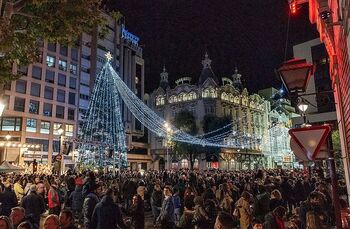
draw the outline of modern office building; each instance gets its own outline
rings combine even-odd
[[[236,68],[232,77],[223,77],[220,82],[211,67],[211,61],[206,53],[202,63],[203,67],[197,84],[191,83],[192,77],[181,77],[175,81],[176,85],[173,89],[169,86],[168,77],[165,67],[160,75],[160,84],[158,88],[152,92],[149,98],[148,105],[160,116],[170,123],[172,122],[176,114],[184,110],[190,111],[195,118],[197,126],[199,130],[199,134],[203,134],[202,121],[206,115],[213,115],[219,117],[228,117],[232,118],[232,134],[225,139],[226,144],[232,144],[240,147],[223,149],[220,157],[213,161],[202,156],[196,159],[194,166],[203,169],[210,167],[215,168],[219,167],[227,169],[252,168],[264,164],[262,150],[262,139],[267,129],[267,108],[268,102],[257,94],[249,94],[246,88],[243,88],[241,81],[241,76]],[[165,165],[165,160],[166,148],[164,143],[164,139],[154,134],[150,135],[151,152],[154,162],[154,169],[163,169]],[[176,158],[176,155],[172,154],[170,159],[174,167],[181,168],[188,168],[190,162],[185,158]]]
[[[80,52],[79,47],[68,47],[54,43],[50,43],[46,42],[37,42],[42,53],[40,62],[21,67],[16,66],[14,70],[24,75],[21,78],[6,85],[5,92],[5,97],[7,101],[7,106],[1,118],[0,136],[2,141],[8,142],[7,147],[4,148],[1,159],[16,163],[31,162],[34,158],[39,162],[51,164],[55,155],[60,151],[60,128],[65,137],[76,137],[78,110],[77,112],[79,84]],[[67,166],[74,164],[74,155],[71,154],[64,159]],[[6,135],[12,136],[9,140],[4,139]]]

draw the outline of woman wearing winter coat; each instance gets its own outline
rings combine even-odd
[[[245,191],[244,191],[239,199],[236,204],[236,208],[238,209],[239,213],[240,228],[243,229],[247,229],[249,226],[251,222],[252,218],[252,212],[249,201],[250,201],[251,197],[251,194]]]
[[[144,220],[145,222],[144,210],[144,206],[143,201],[140,195],[135,195],[132,200],[132,204],[130,208],[129,214],[131,217],[131,229],[144,229],[145,227]]]

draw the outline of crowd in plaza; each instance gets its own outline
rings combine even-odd
[[[20,229],[39,228],[42,223],[44,229],[65,229],[84,228],[89,229],[130,228],[137,229],[150,228],[145,226],[145,212],[152,212],[153,220],[152,228],[215,229],[251,228],[256,229],[313,229],[332,228],[335,224],[334,204],[332,202],[330,180],[320,171],[315,171],[309,174],[301,170],[288,170],[277,169],[273,170],[235,171],[222,171],[218,170],[198,171],[181,170],[175,171],[148,171],[144,173],[129,171],[124,171],[115,173],[96,173],[92,171],[76,172],[70,171],[64,175],[24,174],[20,175],[12,174],[2,175],[0,186],[0,200],[1,206],[0,229]],[[349,212],[345,182],[339,179],[339,190],[343,228],[349,228]]]

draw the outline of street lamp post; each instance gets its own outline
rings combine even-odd
[[[63,135],[64,131],[62,127],[57,130],[57,131],[60,137],[60,142],[59,140],[60,146],[59,155],[61,156],[61,160],[59,168],[60,168],[59,171],[59,175],[64,172],[64,165],[65,167],[64,160],[64,155],[62,151],[63,149]]]
[[[4,146],[5,156],[4,161],[8,160],[7,159],[7,147],[9,143],[8,141],[10,140],[12,136],[9,134],[8,133],[5,137],[6,141],[6,144]]]

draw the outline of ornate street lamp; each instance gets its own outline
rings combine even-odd
[[[305,59],[299,59],[295,58],[288,61],[284,62],[280,68],[278,70],[279,74],[284,85],[290,94],[301,92],[302,93],[304,93],[305,92],[311,75],[313,74],[315,68],[314,65],[307,63]]]

